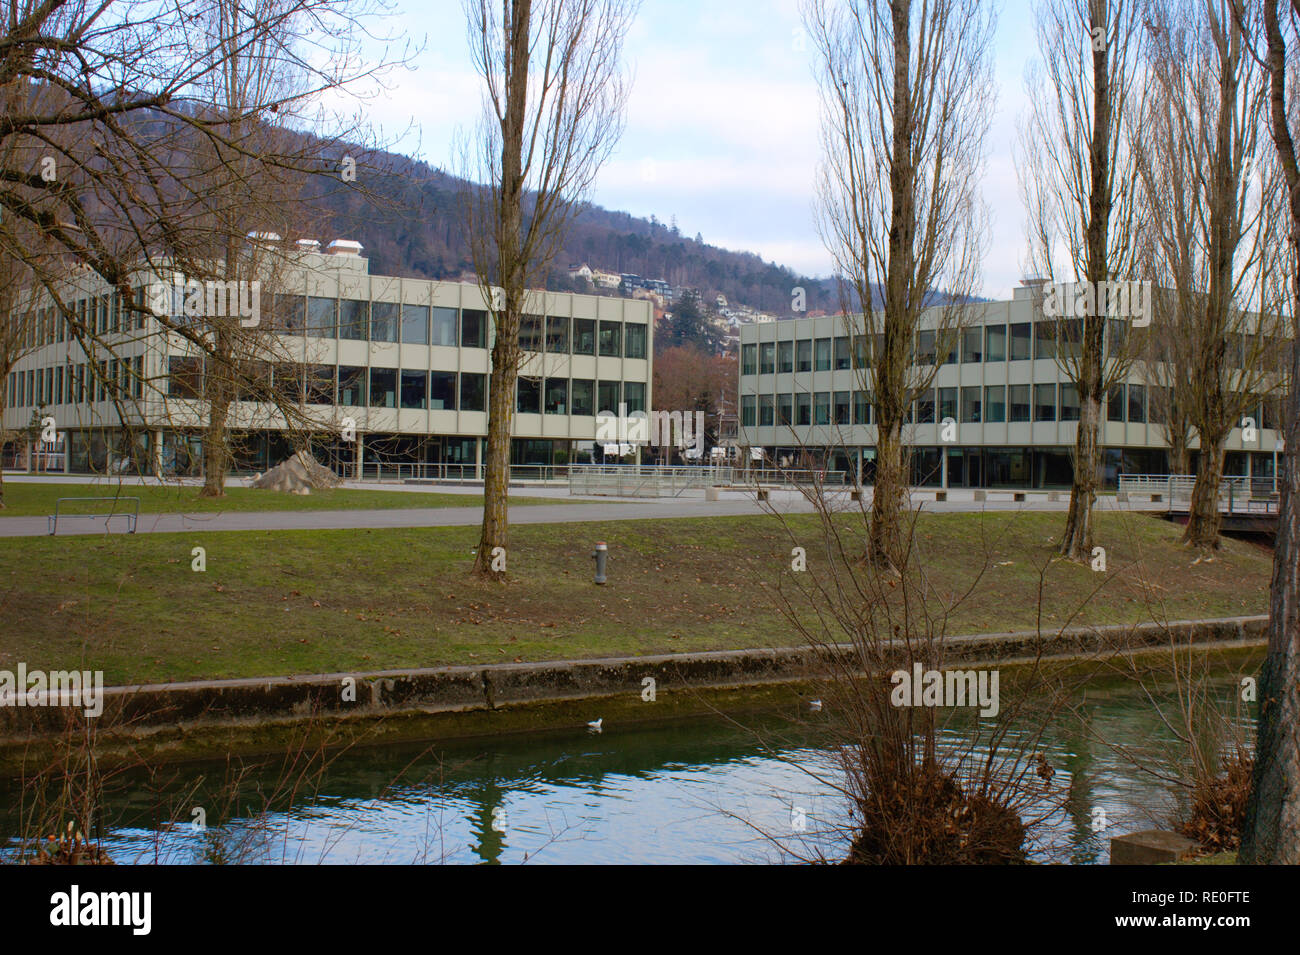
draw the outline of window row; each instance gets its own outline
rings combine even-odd
[[[1071,383],[1042,383],[1034,384],[929,388],[916,397],[905,423],[938,423],[947,418],[966,423],[1079,421],[1080,408],[1076,387]],[[768,395],[746,395],[741,398],[741,424],[746,427],[782,425],[786,426],[872,424],[872,395],[864,390]],[[1108,395],[1106,414],[1109,422],[1162,423],[1168,390],[1135,384],[1120,385]],[[1269,402],[1260,413],[1268,420]],[[1274,426],[1272,421],[1259,427]]]
[[[982,325],[946,331],[922,330],[917,332],[909,358],[912,365],[955,364],[1065,358],[1079,355],[1083,327],[1082,318],[1007,324]],[[742,375],[857,369],[870,367],[867,336],[859,335],[850,340],[848,336],[755,343],[742,346]],[[1107,327],[1107,346],[1122,346],[1128,331],[1128,322],[1110,318]],[[884,349],[884,335],[876,333],[871,344],[877,355]]]
[[[272,327],[310,337],[468,348],[487,348],[489,315],[483,310],[309,296],[277,295],[273,304]],[[524,315],[519,332],[520,345],[525,351],[554,354],[594,355],[645,359],[648,328],[643,324],[552,316]]]
[[[7,380],[6,406],[11,408],[28,407],[39,408],[127,398],[142,398],[144,389],[142,355],[120,359],[114,358],[98,361],[94,367],[85,363],[24,370],[10,373]]]
[[[632,381],[625,382],[559,378],[528,378],[520,377],[517,382],[517,400],[516,409],[518,413],[593,416],[599,413],[619,414],[645,411],[645,383]],[[620,410],[620,403],[626,407]]]
[[[107,292],[103,294],[75,299],[64,303],[72,317],[53,305],[37,309],[29,321],[25,322],[21,345],[25,349],[75,341],[74,324],[90,333],[100,335],[128,331],[144,327],[145,312],[128,309],[119,293]],[[146,307],[146,290],[141,287],[136,289],[135,301],[142,308]]]

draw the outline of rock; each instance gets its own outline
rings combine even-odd
[[[343,481],[333,471],[321,464],[305,451],[299,451],[268,471],[249,482],[251,487],[308,495],[312,489],[327,489],[339,486]]]
[[[1148,865],[1180,862],[1196,854],[1199,849],[1198,843],[1173,832],[1152,829],[1111,838],[1110,865]]]

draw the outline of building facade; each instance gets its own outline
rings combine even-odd
[[[343,474],[364,466],[423,465],[410,473],[481,478],[494,328],[478,285],[374,275],[356,243],[335,242],[326,251],[297,252],[272,286],[260,289],[260,325],[247,333],[252,352],[241,367],[229,424],[237,471],[265,471],[304,443]],[[89,355],[53,302],[39,304],[31,346],[7,377],[4,429],[34,434],[43,423],[54,425],[55,441],[27,441],[38,467],[75,472],[123,471],[191,475],[201,467],[205,363],[201,349],[161,325],[153,315],[129,308],[96,275],[79,271],[59,294],[98,335]],[[513,464],[547,466],[591,459],[600,410],[649,410],[654,323],[649,302],[541,291],[529,294],[520,342],[524,350],[513,424]],[[147,302],[158,276],[141,274],[135,287],[137,303]],[[7,463],[16,461],[22,442],[11,440]]]
[[[1015,290],[1012,300],[971,305],[952,346],[936,370],[936,310],[923,314],[915,343],[915,365],[935,376],[913,404],[903,435],[912,457],[912,484],[923,486],[990,488],[1057,488],[1070,486],[1079,407],[1076,391],[1057,356],[1057,319],[1045,318],[1030,286]],[[849,329],[844,316],[824,316],[740,326],[739,444],[762,449],[770,463],[825,467],[871,483],[874,468],[876,436],[861,325]],[[1105,485],[1114,486],[1120,473],[1169,474],[1168,442],[1162,419],[1166,400],[1139,362],[1134,362],[1126,381],[1112,390],[1104,404],[1101,434]],[[1227,445],[1226,474],[1271,478],[1281,446],[1277,401],[1258,400],[1247,413],[1256,425],[1253,432],[1234,428]],[[1110,319],[1107,335],[1124,334],[1124,320]]]

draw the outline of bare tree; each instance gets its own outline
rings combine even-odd
[[[1260,704],[1252,792],[1247,808],[1239,862],[1246,864],[1300,864],[1300,320],[1300,164],[1297,160],[1296,141],[1300,133],[1300,108],[1295,85],[1288,92],[1287,79],[1300,75],[1300,0],[1291,0],[1289,11],[1282,0],[1263,0],[1264,56],[1269,87],[1269,120],[1276,158],[1285,185],[1284,198],[1289,227],[1287,241],[1290,289],[1288,334],[1290,339],[1288,388],[1283,411],[1285,452],[1271,594],[1268,651],[1259,683]]]
[[[979,0],[937,0],[916,6],[910,1],[833,3],[828,0],[806,0],[802,16],[818,54],[817,74],[822,103],[822,161],[817,183],[818,228],[840,279],[843,312],[867,316],[863,346],[870,371],[876,423],[876,472],[866,555],[875,564],[901,569],[905,539],[903,524],[909,465],[902,431],[914,399],[933,376],[913,367],[914,339],[923,312],[933,304],[941,340],[950,346],[964,318],[965,304],[977,289],[979,256],[984,221],[977,186],[992,103],[989,48],[994,19],[991,5]]]
[[[465,221],[472,258],[494,328],[488,400],[488,430],[484,476],[484,512],[474,571],[502,579],[497,560],[509,543],[507,506],[512,426],[522,354],[519,337],[529,289],[541,285],[563,241],[569,223],[589,193],[597,173],[622,133],[629,86],[621,64],[623,41],[639,3],[632,0],[464,0],[472,60],[485,85],[484,112],[476,142],[462,149],[463,175],[478,185],[467,191]]]
[[[1102,402],[1110,387],[1127,373],[1122,360],[1106,361],[1107,308],[1098,301],[1113,280],[1133,281],[1136,255],[1133,153],[1127,148],[1126,125],[1136,113],[1130,101],[1138,73],[1143,34],[1141,14],[1143,0],[1042,0],[1036,14],[1041,63],[1029,73],[1030,111],[1021,133],[1020,177],[1029,217],[1029,261],[1036,274],[1053,285],[1083,283],[1084,291],[1073,299],[1069,317],[1058,325],[1064,346],[1058,353],[1059,363],[1076,388],[1080,411],[1073,454],[1074,464],[1070,504],[1059,553],[1073,560],[1089,560],[1093,547],[1093,513],[1101,455],[1099,441]],[[1112,346],[1112,358],[1120,359],[1125,350]]]
[[[8,400],[8,378],[18,361],[32,348],[36,337],[34,326],[38,313],[26,291],[31,281],[23,262],[9,250],[18,242],[16,237],[9,234],[6,223],[0,220],[0,421],[2,423]],[[5,430],[0,424],[0,449],[18,435]],[[0,462],[0,509],[4,508],[3,466]]]
[[[1143,226],[1154,233],[1152,274],[1171,290],[1173,321],[1159,331],[1175,392],[1199,438],[1200,455],[1184,542],[1200,549],[1217,549],[1221,521],[1218,502],[1228,436],[1250,406],[1275,385],[1274,362],[1278,307],[1274,283],[1278,212],[1276,176],[1253,176],[1267,99],[1261,71],[1246,51],[1247,31],[1257,31],[1257,17],[1233,18],[1231,0],[1202,0],[1193,7],[1165,3],[1153,4],[1150,22],[1152,92],[1135,146],[1142,188]]]

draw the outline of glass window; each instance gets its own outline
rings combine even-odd
[[[865,391],[855,391],[854,396],[853,423],[861,425],[871,424],[871,409],[870,394]]]
[[[1036,359],[1055,359],[1057,355],[1057,326],[1054,320],[1036,322],[1034,326],[1035,334],[1035,344],[1034,355]]]
[[[332,405],[336,403],[335,381],[335,365],[311,365],[306,367],[305,381],[306,393],[306,402],[310,404]]]
[[[776,425],[789,425],[793,423],[793,395],[788,393],[777,395],[776,420]]]
[[[487,348],[487,334],[488,316],[485,310],[466,309],[461,312],[461,346],[467,348]]]
[[[916,423],[936,423],[936,396],[934,388],[928,388],[919,394],[916,400]]]
[[[602,356],[617,357],[621,356],[621,332],[622,322],[600,320],[599,325],[599,354]]]
[[[1137,384],[1128,384],[1128,422],[1133,423],[1141,423],[1146,421],[1145,387]]]
[[[1008,420],[1012,422],[1027,422],[1031,420],[1030,393],[1030,386],[1026,384],[1009,386],[1009,415]]]
[[[756,396],[752,395],[745,395],[741,397],[741,422],[743,427],[754,427],[756,419]]]
[[[520,347],[525,351],[539,353],[543,351],[543,316],[526,314],[521,317],[519,336]]]
[[[1077,360],[1082,354],[1082,341],[1084,329],[1083,319],[1062,319],[1057,331],[1058,337],[1058,351],[1062,358]]]
[[[352,366],[339,366],[338,373],[338,403],[345,406],[362,407],[367,404],[367,372],[365,368]]]
[[[793,341],[784,341],[778,343],[778,372],[783,373],[792,373],[794,369],[794,345]]]
[[[389,302],[371,302],[370,340],[378,342],[390,342],[394,343],[399,341],[399,327],[400,307],[397,303]]]
[[[978,326],[963,328],[962,333],[962,363],[978,363],[983,361],[983,328]]]
[[[801,340],[796,343],[796,371],[803,372],[811,371],[813,365],[812,361],[813,345],[812,340]]]
[[[371,407],[388,408],[396,407],[397,370],[392,368],[372,368],[370,370],[370,381],[369,402]]]
[[[863,369],[869,367],[868,340],[865,335],[859,335],[854,337],[854,369]]]
[[[775,343],[771,342],[765,342],[760,344],[759,349],[759,374],[771,374],[775,372]],[[761,408],[760,410],[760,421],[761,419]]]
[[[1123,422],[1125,411],[1125,386],[1122,382],[1113,386],[1108,390],[1107,401],[1107,420],[1113,422]]]
[[[539,380],[522,377],[517,378],[517,411],[522,414],[537,414],[541,412],[541,384]]]
[[[202,358],[178,357],[169,358],[168,394],[173,397],[189,399],[199,399],[202,394]],[[25,404],[36,404],[36,401],[29,401]]]
[[[331,298],[307,297],[307,312],[306,335],[313,337],[323,337],[330,338],[335,337],[337,301]]]
[[[595,415],[594,402],[594,380],[576,379],[572,381],[571,392],[572,414],[580,416],[591,416]]]
[[[457,310],[453,308],[441,307],[432,307],[431,312],[431,329],[430,344],[448,347],[456,347],[456,339]]]
[[[455,410],[457,406],[456,400],[457,394],[457,375],[453,372],[433,371],[429,373],[428,406],[434,410]]]
[[[1006,360],[1007,330],[1004,324],[985,326],[985,362],[1000,362]]]
[[[628,381],[623,384],[624,399],[628,414],[646,411],[645,402],[645,386],[644,382]]]
[[[830,394],[826,392],[820,392],[815,394],[814,399],[814,420],[817,425],[826,425],[830,423]]]
[[[422,409],[426,407],[426,401],[428,394],[428,372],[421,371],[403,370],[401,374],[400,387],[400,406],[404,409]]]
[[[957,401],[958,397],[958,390],[954,387],[938,388],[938,417],[940,421],[946,418],[951,418],[956,422],[958,413]]]
[[[573,355],[595,355],[595,321],[590,319],[582,319],[574,318],[573,323]]]
[[[774,396],[766,394],[758,396],[758,426],[772,426],[774,423]]]
[[[935,363],[936,334],[934,330],[922,330],[917,332],[916,365],[931,365]]]
[[[796,425],[803,426],[807,426],[811,424],[812,420],[812,397],[810,393],[805,392],[796,394]]]
[[[1077,389],[1074,383],[1061,382],[1059,394],[1060,404],[1060,421],[1078,421],[1080,417],[1080,409]]]
[[[460,377],[460,396],[459,407],[461,411],[481,411],[485,410],[486,388],[486,375],[482,373],[475,373],[461,372]]]
[[[834,368],[837,370],[846,370],[851,367],[850,346],[850,341],[848,337],[836,337],[834,340]]]
[[[303,296],[277,294],[273,300],[272,327],[291,333],[301,332],[304,327],[305,299]]]
[[[597,414],[604,412],[611,414],[619,414],[620,394],[620,381],[599,381],[597,388]]]
[[[833,423],[837,425],[847,425],[851,424],[850,391],[838,391],[834,393],[832,413],[833,417]]]
[[[544,413],[549,414],[563,415],[568,413],[568,396],[569,380],[565,378],[546,378],[544,401]]]
[[[368,301],[344,299],[339,302],[339,338],[350,340],[367,340],[369,335],[368,322]]]
[[[624,328],[624,353],[626,358],[637,359],[645,359],[646,352],[647,327],[641,324],[627,323]]]
[[[403,304],[402,309],[402,342],[408,344],[428,344],[429,307],[423,305]]]
[[[991,423],[1001,423],[1006,421],[1006,397],[1005,386],[985,386],[984,421]]]
[[[1041,383],[1034,385],[1034,421],[1056,421],[1056,383]]]
[[[961,391],[961,421],[965,423],[980,423],[982,410],[981,399],[981,386],[962,386]]]
[[[817,339],[815,343],[815,371],[830,370],[832,361],[832,341],[828,337],[827,339]]]
[[[757,373],[757,344],[747,344],[742,347],[742,375],[752,375]]]
[[[561,316],[548,316],[546,320],[547,325],[546,352],[552,354],[569,354],[569,332],[570,318]]]
[[[1028,360],[1031,356],[1031,332],[1032,326],[1028,323],[1017,323],[1010,326],[1011,343],[1010,360]]]

